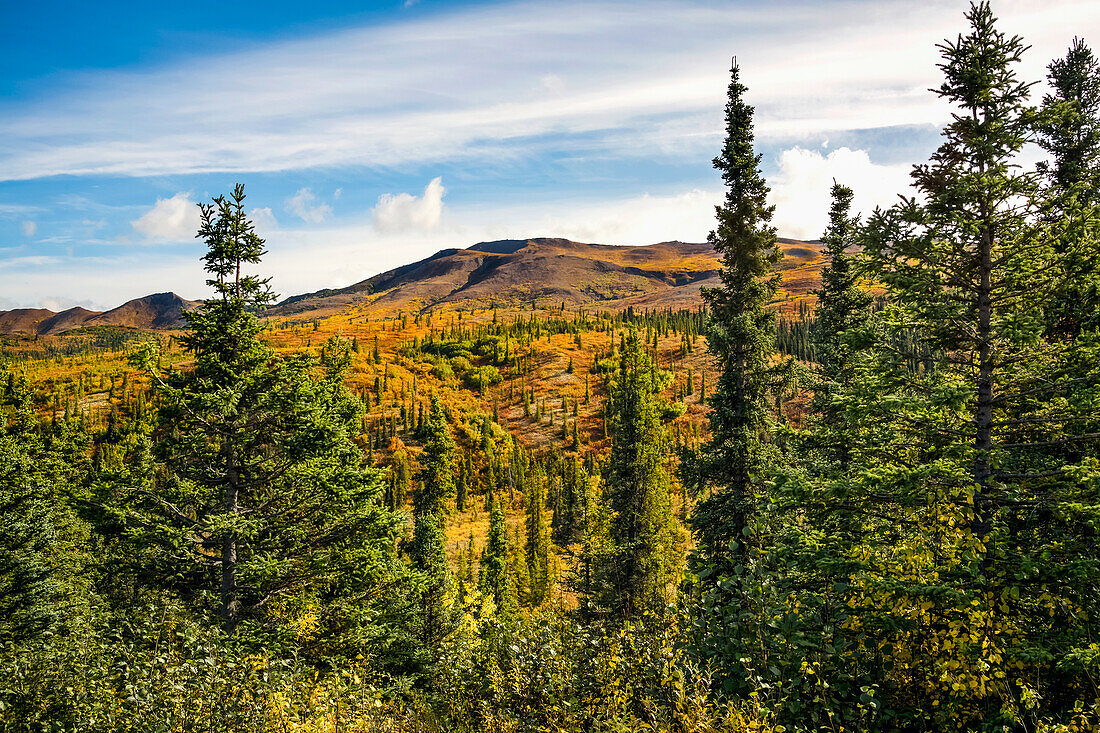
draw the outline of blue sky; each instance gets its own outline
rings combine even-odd
[[[506,237],[557,236],[616,245],[705,239],[722,187],[709,162],[722,142],[721,115],[730,56],[737,54],[757,112],[757,136],[782,235],[815,238],[824,226],[828,185],[834,177],[855,187],[859,209],[890,203],[907,185],[909,166],[929,156],[949,111],[926,90],[938,83],[936,42],[963,30],[963,2],[797,2],[792,0],[581,2],[288,2],[90,3],[0,0],[0,285],[0,308],[31,306],[105,308],[153,291],[173,290],[192,298],[204,296],[195,204],[244,182],[250,208],[270,251],[262,267],[283,295],[348,284],[447,247]],[[1040,79],[1050,58],[1062,55],[1073,36],[1100,37],[1099,0],[994,3],[1005,30],[1022,34],[1033,46],[1020,70],[1025,78]]]

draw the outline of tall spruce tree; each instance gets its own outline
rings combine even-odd
[[[726,137],[722,152],[713,160],[727,187],[724,203],[716,207],[717,227],[707,238],[721,258],[720,287],[702,290],[708,312],[705,329],[709,349],[720,371],[708,401],[710,438],[696,456],[682,463],[683,483],[703,495],[690,518],[697,545],[690,559],[690,585],[694,599],[693,642],[696,653],[715,669],[715,682],[731,691],[745,675],[742,663],[744,638],[740,607],[753,554],[755,514],[775,452],[769,438],[772,422],[770,392],[774,379],[771,360],[775,350],[775,316],[768,308],[781,283],[776,267],[782,256],[771,221],[774,208],[766,202],[769,190],[760,171],[760,156],[753,151],[753,108],[744,100],[747,88],[740,80],[740,67],[733,64],[725,109]]]
[[[508,546],[504,514],[495,495],[490,494],[490,505],[489,534],[480,560],[479,573],[479,588],[484,597],[492,597],[499,615],[507,615],[515,610],[517,602],[511,576],[508,571]]]
[[[670,587],[678,580],[682,559],[682,531],[672,512],[668,466],[669,455],[667,434],[661,420],[660,381],[655,382],[652,366],[635,330],[631,330],[620,358],[620,366],[612,386],[612,446],[606,469],[605,496],[610,512],[610,554],[601,570],[603,593],[602,605],[608,612],[630,618],[646,611],[661,611],[670,599]]]
[[[254,313],[271,299],[268,281],[243,271],[261,260],[264,246],[244,212],[244,188],[238,184],[231,195],[202,206],[199,235],[208,248],[203,260],[216,296],[184,315],[187,326],[179,341],[192,364],[185,370],[162,372],[154,346],[135,357],[150,377],[159,402],[153,453],[164,469],[125,492],[128,521],[137,544],[161,548],[153,568],[161,581],[217,615],[224,630],[232,634],[246,621],[252,633],[264,633],[294,624],[294,613],[269,613],[275,607],[342,606],[342,611],[325,614],[314,650],[336,653],[321,640],[383,616],[382,607],[350,600],[372,597],[376,588],[401,574],[392,545],[399,519],[381,506],[382,473],[364,466],[364,456],[351,438],[359,432],[361,404],[342,383],[350,362],[347,345],[335,340],[326,345],[319,360],[307,355],[279,357],[259,338],[265,327]]]
[[[855,244],[859,220],[850,213],[853,190],[834,181],[831,191],[831,202],[828,226],[822,238],[827,264],[823,267],[821,276],[822,286],[817,292],[818,304],[815,313],[817,330],[815,334],[816,356],[825,389],[818,391],[824,398],[828,393],[828,384],[843,381],[850,373],[852,346],[844,340],[843,334],[864,324],[870,316],[871,295],[859,285],[860,276],[851,255],[847,250]],[[823,399],[819,404],[819,409],[824,409]]]
[[[1100,198],[1100,63],[1083,39],[1075,38],[1065,57],[1050,62],[1048,79],[1053,91],[1043,97],[1043,114],[1038,123],[1039,142],[1045,150],[1053,156],[1053,160],[1042,164],[1039,168],[1049,175],[1054,185],[1066,193],[1073,189],[1075,194],[1096,201]]]
[[[446,501],[455,493],[454,462],[455,445],[448,426],[442,404],[437,395],[433,394],[424,429],[424,449],[420,456],[421,469],[418,475],[420,486],[414,498],[414,533],[411,552],[415,567],[424,574],[425,582],[422,592],[422,640],[431,648],[436,648],[448,632],[450,625],[448,610],[451,581],[446,552]]]
[[[536,608],[548,600],[551,588],[550,560],[551,550],[550,530],[547,508],[547,479],[543,467],[538,460],[533,460],[531,468],[526,478],[525,555],[525,562],[528,574],[526,604]]]

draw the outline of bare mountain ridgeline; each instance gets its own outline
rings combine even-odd
[[[267,312],[274,316],[334,313],[352,305],[380,312],[401,310],[418,311],[440,306],[460,308],[509,307],[602,304],[609,307],[676,308],[693,307],[701,303],[700,287],[717,286],[718,256],[707,243],[666,242],[644,246],[622,246],[580,243],[557,237],[482,242],[465,249],[444,249],[425,259],[377,275],[350,286],[288,297]],[[148,330],[174,330],[183,326],[182,313],[199,305],[172,293],[160,293],[133,300],[107,312],[97,312],[78,307],[58,312],[46,309],[17,309],[0,312],[0,334],[33,336],[55,335],[79,328],[106,325]],[[790,304],[810,294],[819,285],[823,260],[819,243],[781,238],[780,243],[785,255],[780,267],[784,274],[783,304]]]
[[[198,306],[199,302],[184,299],[173,292],[153,294],[133,300],[106,312],[92,311],[79,306],[56,313],[47,309],[16,309],[8,311],[0,311],[0,333],[4,334],[38,336],[59,334],[76,329],[95,326],[108,326],[125,327],[143,330],[171,330],[183,327],[183,313]]]

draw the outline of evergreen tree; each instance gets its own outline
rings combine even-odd
[[[667,464],[669,457],[667,436],[660,420],[659,383],[653,383],[651,365],[636,332],[631,330],[620,358],[620,367],[613,384],[612,445],[606,471],[605,495],[610,511],[610,555],[601,573],[604,585],[603,606],[611,612],[630,618],[648,610],[660,611],[670,599],[670,587],[677,580],[682,559],[680,531],[672,512]]]
[[[90,542],[89,528],[73,514],[62,491],[76,489],[65,480],[75,478],[72,464],[55,446],[47,447],[40,438],[27,393],[17,387],[14,379],[8,379],[8,391],[0,400],[0,644],[22,643],[56,631],[73,631],[93,599],[89,574],[93,563],[87,553]],[[6,402],[14,408],[11,418],[6,421],[2,408]]]
[[[1098,510],[1095,437],[1089,426],[1100,384],[1094,336],[1066,339],[1043,318],[1058,295],[1059,231],[1051,228],[1036,175],[1019,170],[1016,159],[1033,134],[1028,89],[1013,70],[1025,49],[1022,39],[1001,33],[987,2],[970,7],[970,32],[942,45],[944,82],[937,93],[957,109],[930,164],[915,167],[913,178],[920,197],[874,214],[860,234],[871,279],[886,286],[886,305],[874,322],[860,331],[866,348],[848,354],[853,376],[831,393],[851,461],[846,470],[808,478],[792,470],[779,491],[801,514],[790,527],[802,554],[787,566],[788,582],[824,589],[817,610],[800,601],[800,623],[819,612],[821,644],[836,641],[851,710],[856,697],[873,688],[881,705],[911,727],[1017,725],[1053,712],[1066,720],[1076,694],[1045,681],[1076,674],[1032,653],[1059,647],[1058,657],[1081,654],[1095,605],[1095,574],[1100,556],[1079,518]],[[837,623],[860,633],[828,636]],[[882,649],[890,649],[890,665],[882,664]],[[1085,227],[1075,233],[1096,245]]]
[[[1053,161],[1040,163],[1040,170],[1046,174],[1051,195],[1047,215],[1056,244],[1058,279],[1058,295],[1047,308],[1049,318],[1059,334],[1071,337],[1100,326],[1100,267],[1090,234],[1100,200],[1100,63],[1082,39],[1075,39],[1066,56],[1050,63],[1048,79],[1054,92],[1045,96],[1038,126],[1038,142],[1053,157]]]
[[[535,607],[542,605],[549,597],[551,580],[550,573],[550,532],[546,508],[547,497],[546,490],[546,477],[542,466],[535,460],[526,484],[526,527],[525,558],[528,574],[528,590],[526,604]]]
[[[845,342],[844,333],[865,323],[870,315],[871,295],[859,287],[859,275],[851,256],[846,250],[856,242],[858,218],[851,216],[850,210],[853,193],[850,188],[834,182],[832,187],[829,225],[822,238],[828,263],[821,271],[822,287],[817,292],[818,304],[814,314],[817,328],[815,336],[817,360],[825,387],[819,405],[827,398],[828,384],[843,381],[849,373],[851,346]]]
[[[402,448],[394,452],[392,457],[393,465],[391,469],[393,486],[392,493],[392,508],[396,509],[404,506],[411,482],[411,473],[408,452]]]
[[[266,281],[241,270],[260,261],[264,245],[244,213],[244,188],[238,185],[229,198],[221,196],[202,208],[199,234],[208,248],[203,260],[216,296],[184,315],[187,329],[178,341],[192,361],[187,371],[160,372],[155,344],[137,356],[152,381],[159,403],[154,440],[156,457],[164,466],[152,484],[146,476],[126,493],[129,523],[136,541],[161,548],[154,567],[162,582],[182,592],[201,607],[216,611],[223,629],[231,634],[246,620],[253,632],[276,629],[294,618],[268,613],[274,605],[313,598],[318,603],[342,604],[345,599],[371,597],[373,590],[399,573],[391,544],[399,520],[380,505],[383,483],[380,471],[363,467],[363,455],[351,438],[358,434],[362,405],[343,386],[350,359],[346,343],[331,340],[318,359],[305,355],[279,358],[259,337],[264,328],[254,313],[272,298]],[[378,619],[385,601],[374,608],[365,603],[351,616]],[[344,630],[357,625],[345,613],[334,613],[326,619]],[[321,628],[322,637],[336,628]],[[324,587],[324,599],[313,595]]]
[[[491,502],[488,537],[480,560],[479,585],[482,594],[487,597],[492,597],[498,614],[507,615],[516,609],[515,592],[508,569],[508,545],[504,515],[494,494],[489,496]]]
[[[773,460],[773,448],[768,440],[771,424],[769,390],[773,380],[770,361],[775,349],[775,317],[767,307],[780,286],[776,266],[781,258],[772,221],[773,209],[767,202],[768,188],[759,169],[760,157],[753,150],[753,109],[744,99],[747,89],[740,79],[740,67],[733,65],[725,111],[726,137],[722,153],[713,160],[727,187],[724,203],[716,208],[717,226],[708,239],[721,258],[720,287],[702,290],[708,313],[705,329],[709,348],[719,367],[718,380],[708,401],[712,409],[708,415],[711,438],[694,458],[682,463],[682,481],[698,493],[709,492],[696,506],[691,521],[697,547],[689,560],[695,604],[693,626],[695,652],[717,668],[716,681],[730,690],[748,675],[740,660],[745,657],[743,643],[750,634],[742,629],[741,603],[754,538],[757,503]]]
[[[1100,196],[1100,62],[1082,39],[1075,38],[1065,57],[1054,61],[1049,66],[1048,78],[1053,92],[1045,95],[1043,101],[1043,114],[1038,123],[1039,141],[1043,148],[1053,156],[1053,162],[1040,164],[1040,169],[1048,174],[1053,185],[1065,192],[1073,191],[1078,195],[1096,201]]]
[[[450,576],[447,562],[445,502],[455,493],[453,466],[455,447],[440,400],[433,393],[424,430],[424,449],[420,455],[419,490],[414,498],[414,534],[411,552],[415,567],[424,574],[425,584],[422,593],[422,639],[429,648],[436,648],[449,630],[448,599],[450,592]]]

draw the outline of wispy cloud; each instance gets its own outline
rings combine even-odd
[[[725,3],[644,1],[631,3],[515,4],[462,9],[374,27],[350,29],[145,71],[97,74],[30,105],[1,109],[0,177],[24,179],[63,174],[161,175],[221,171],[270,171],[346,165],[392,166],[417,162],[528,154],[548,145],[566,151],[581,137],[621,156],[659,156],[712,147],[720,132],[720,114],[730,54],[739,55],[758,111],[758,133],[763,137],[796,139],[833,131],[940,122],[946,110],[925,90],[937,80],[935,43],[962,27],[961,7],[958,2]],[[1082,18],[1100,15],[1098,0],[1053,0],[1039,4],[1012,0],[998,4],[1006,30],[1022,32],[1034,46],[1024,70],[1037,79],[1050,56],[1060,54]]]
[[[23,204],[6,204],[0,203],[0,218],[14,218],[21,217],[45,211],[42,207]]]

